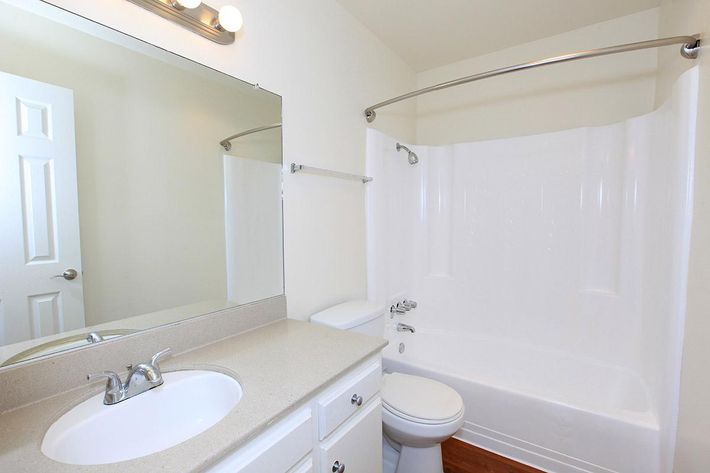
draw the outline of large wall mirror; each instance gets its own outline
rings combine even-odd
[[[280,96],[38,1],[0,0],[0,253],[0,362],[2,366],[102,341],[144,329],[283,294],[281,112]],[[232,139],[229,152],[219,143],[231,135],[261,127],[266,129]],[[205,41],[205,47],[221,47]]]

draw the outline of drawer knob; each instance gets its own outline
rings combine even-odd
[[[332,468],[332,472],[335,473],[343,473],[346,471],[346,467],[344,463],[340,463],[340,461],[335,461]]]
[[[356,394],[354,394],[351,399],[351,404],[356,405],[359,407],[360,406],[363,404],[363,397]]]

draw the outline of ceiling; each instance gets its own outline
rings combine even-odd
[[[658,6],[661,0],[336,0],[359,20],[414,69],[420,71],[569,31],[582,27]]]

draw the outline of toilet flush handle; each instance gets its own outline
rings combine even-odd
[[[359,407],[362,406],[363,402],[363,397],[356,394],[353,394],[352,398],[351,399],[351,404],[356,405]]]
[[[338,461],[335,461],[332,468],[332,472],[335,473],[344,473],[346,470],[345,464]]]

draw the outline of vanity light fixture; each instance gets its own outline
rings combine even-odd
[[[180,10],[185,8],[192,9],[197,8],[203,2],[200,0],[172,0],[172,6]]]
[[[191,31],[219,44],[227,45],[235,42],[235,33],[242,27],[243,21],[242,15],[236,7],[229,5],[224,6],[218,11],[199,0],[126,0],[166,19],[170,20]]]
[[[230,32],[235,33],[241,29],[243,22],[243,18],[239,10],[235,6],[227,5],[220,8],[217,18],[213,22],[213,26],[218,29],[223,29]]]

